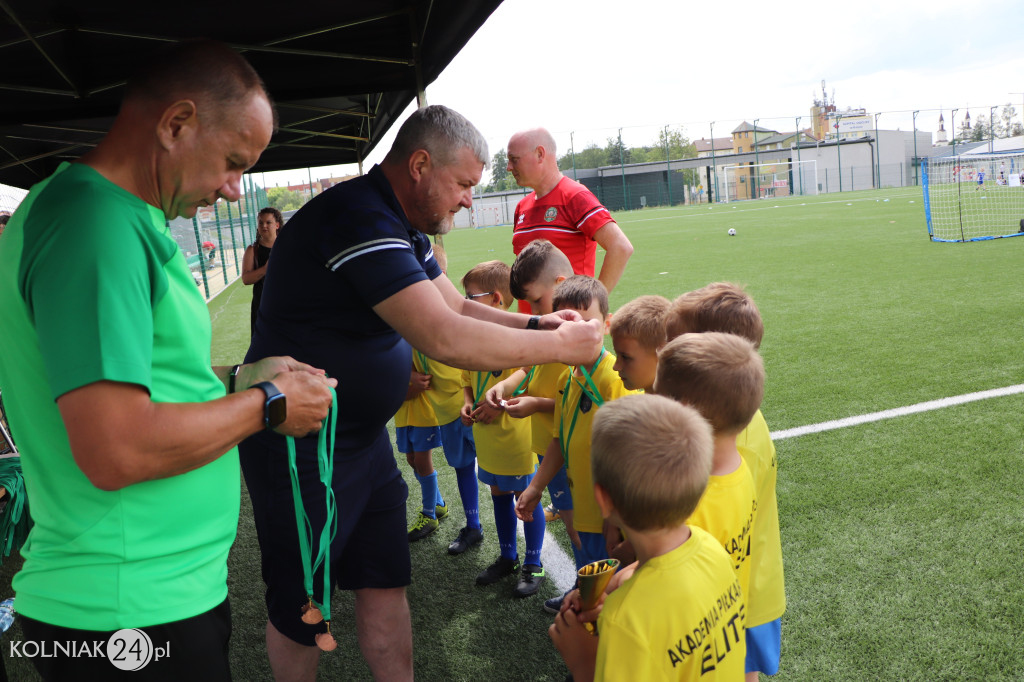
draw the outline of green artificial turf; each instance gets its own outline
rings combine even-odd
[[[779,680],[1008,680],[1024,678],[1024,649],[1018,645],[1024,624],[1024,567],[1020,550],[1024,452],[1020,427],[1024,396],[1017,395],[778,441],[778,491],[788,604],[783,620],[783,652]],[[927,238],[920,193],[906,188],[691,207],[654,208],[615,215],[636,251],[611,300],[613,310],[639,294],[676,295],[719,279],[745,284],[763,313],[766,331],[762,349],[768,375],[763,411],[773,431],[1024,382],[1022,262],[1024,238],[962,244],[931,243]],[[552,619],[541,610],[540,600],[557,592],[548,584],[539,597],[518,601],[509,596],[513,582],[478,589],[472,578],[497,555],[489,496],[481,486],[481,516],[487,536],[484,546],[454,558],[444,551],[462,523],[454,474],[436,451],[440,488],[453,509],[438,533],[412,546],[413,583],[409,590],[417,677],[422,680],[563,680],[566,672],[545,633]],[[232,663],[236,680],[270,679],[263,639],[265,611],[251,508],[244,498],[237,542],[228,561],[233,616]],[[239,363],[249,342],[249,289],[236,282],[211,302],[214,364]],[[510,226],[455,232],[444,237],[453,282],[479,261],[512,259]],[[353,633],[351,595],[337,594],[333,604],[339,649],[322,657],[320,679],[369,679]],[[402,456],[398,458],[410,488],[409,520],[418,509],[419,488]],[[24,660],[7,660],[12,679],[35,679]],[[0,578],[8,582],[19,561],[6,560]],[[561,524],[550,524],[558,542],[567,548]]]

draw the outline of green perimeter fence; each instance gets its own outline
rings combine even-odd
[[[194,219],[177,218],[167,223],[171,234],[187,261],[197,285],[208,300],[241,275],[242,260],[246,247],[256,240],[257,217],[259,210],[270,205],[265,190],[257,185],[251,176],[243,176],[242,197],[231,204],[220,199],[214,206],[201,208]],[[0,212],[13,213],[27,194],[26,190],[0,185]]]

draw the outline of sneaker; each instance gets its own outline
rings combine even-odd
[[[416,521],[408,532],[408,542],[414,542],[426,537],[437,531],[439,524],[438,520],[425,516],[421,511]]]
[[[571,589],[560,596],[555,597],[545,600],[543,607],[546,612],[557,615],[560,612],[563,600],[568,595]]]
[[[552,505],[548,505],[544,507],[545,519],[548,524],[556,520],[560,520],[560,515],[558,510]]]
[[[519,579],[514,591],[515,596],[520,597],[526,597],[534,595],[540,588],[545,579],[545,573],[544,568],[536,565],[528,564],[523,566]]]
[[[436,520],[440,521],[444,519],[449,513],[449,509],[446,503],[442,505],[435,506]]]
[[[463,553],[472,546],[482,543],[483,535],[482,529],[478,528],[465,527],[460,530],[456,539],[451,542],[448,548],[448,553],[452,555],[458,555]]]
[[[509,575],[513,574],[520,569],[519,558],[511,559],[500,557],[476,577],[476,584],[482,586],[492,584]]]

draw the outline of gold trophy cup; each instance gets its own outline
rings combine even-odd
[[[580,612],[587,611],[597,606],[603,593],[619,566],[619,561],[611,558],[590,563],[578,570],[578,578],[580,598]],[[597,632],[596,623],[584,623],[586,629],[595,635]]]

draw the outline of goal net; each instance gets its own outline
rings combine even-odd
[[[1024,153],[1009,154],[983,154],[927,159],[922,162],[922,186],[928,233],[932,241],[955,242],[977,241],[1024,235]]]
[[[728,166],[724,168],[725,186],[724,195],[725,201],[732,201],[759,198],[781,197],[799,195],[818,195],[817,161],[812,159],[800,161],[782,160],[756,164],[748,164]]]

